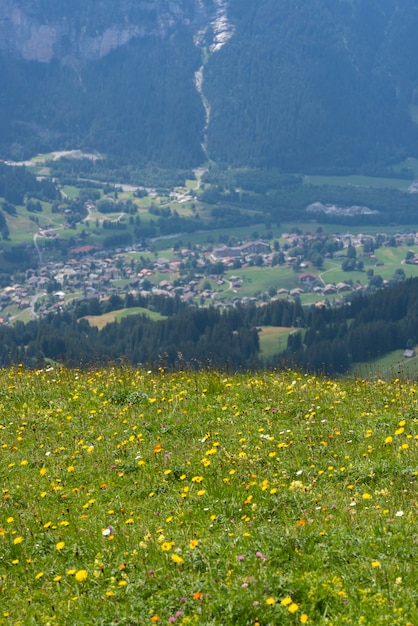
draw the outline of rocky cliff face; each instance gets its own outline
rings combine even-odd
[[[219,19],[222,15],[222,6],[226,4],[226,0],[138,0],[134,3],[130,0],[74,0],[70,1],[42,0],[0,0],[0,51],[27,61],[49,62],[55,59],[62,61],[91,61],[101,59],[111,51],[120,47],[136,37],[157,36],[163,38],[176,27],[185,26],[192,29],[194,33],[203,32],[211,21],[219,25]]]

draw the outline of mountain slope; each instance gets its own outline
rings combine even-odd
[[[399,10],[396,2],[337,2],[333,0],[300,0],[290,3],[285,0],[264,0],[261,4],[247,0],[231,0],[230,17],[236,24],[235,37],[208,63],[205,85],[206,95],[212,104],[208,146],[211,157],[228,163],[262,165],[274,164],[289,169],[320,167],[354,166],[362,163],[383,161],[417,149],[417,134],[409,115],[409,107],[413,102],[413,91],[417,83],[416,64],[410,62],[418,50],[413,31],[417,33],[418,19],[417,2],[408,2]],[[229,141],[223,141],[227,132]]]
[[[200,163],[208,157],[225,165],[276,166],[286,170],[355,168],[398,160],[407,155],[418,155],[418,37],[418,0],[257,0],[135,0],[76,0],[59,3],[49,0],[0,0],[0,57],[0,81],[4,87],[0,93],[0,156],[20,158],[41,150],[77,147],[101,151],[112,157],[141,164],[151,162],[167,167],[189,167]]]

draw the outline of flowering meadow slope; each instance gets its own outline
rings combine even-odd
[[[16,368],[0,370],[0,460],[1,482],[0,527],[0,624],[63,624],[200,624],[204,625],[351,624],[418,625],[416,570],[418,551],[416,527],[417,425],[417,385],[399,381],[334,381],[291,372],[231,376],[217,372],[167,374],[120,368],[86,372],[63,369],[32,371]]]

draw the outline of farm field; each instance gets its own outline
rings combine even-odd
[[[338,186],[354,186],[363,187],[386,188],[398,189],[403,190],[407,190],[411,184],[411,180],[406,179],[386,178],[356,175],[340,176],[330,176],[306,175],[304,178],[304,183],[306,184],[322,186],[323,185]]]
[[[259,626],[311,624],[315,626],[353,624],[414,626],[418,620],[416,570],[418,551],[416,536],[417,386],[404,380],[331,380],[290,371],[233,375],[218,371],[166,373],[119,367],[87,371],[55,368],[33,371],[18,367],[0,370],[0,404],[2,503],[0,509],[1,625],[180,624]]]
[[[265,357],[269,357],[281,352],[286,348],[288,336],[297,329],[296,328],[280,327],[262,326],[259,335],[261,355]]]
[[[298,279],[293,270],[285,267],[276,266],[274,267],[250,267],[243,269],[239,269],[233,270],[227,273],[226,277],[236,276],[242,280],[242,286],[237,289],[235,293],[229,290],[228,294],[232,297],[236,296],[237,294],[241,297],[245,296],[249,297],[258,292],[267,291],[269,287],[284,288],[291,289],[298,285]]]
[[[90,326],[95,326],[100,330],[107,324],[121,319],[127,316],[137,314],[143,314],[151,319],[156,320],[164,319],[162,315],[158,313],[142,307],[133,307],[113,311],[99,315],[86,316],[82,319],[85,319],[89,322]]]

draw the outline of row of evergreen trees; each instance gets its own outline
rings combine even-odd
[[[305,312],[304,322],[306,329],[290,337],[285,359],[295,366],[314,371],[339,372],[346,372],[353,363],[364,362],[384,355],[393,350],[415,346],[418,342],[418,277],[394,284],[389,288],[378,291],[371,295],[362,295],[355,298],[341,309],[313,308]]]
[[[107,325],[101,330],[91,326],[83,316],[91,310],[91,304],[79,302],[74,311],[49,315],[41,320],[0,327],[0,366],[19,362],[38,367],[51,359],[72,366],[101,364],[110,360],[125,359],[133,364],[165,365],[171,367],[198,367],[210,364],[237,369],[286,364],[307,370],[334,373],[345,373],[353,363],[366,361],[396,349],[418,344],[418,278],[401,282],[369,296],[359,296],[341,308],[303,308],[300,303],[280,299],[261,307],[241,306],[223,311],[212,307],[196,309],[186,305],[176,298],[132,296],[125,303],[115,295],[112,305],[143,306],[159,311],[168,317],[154,322],[146,314],[133,315]],[[297,330],[290,334],[286,351],[267,362],[260,360],[258,326],[291,326]],[[102,312],[109,304],[100,304],[97,300],[97,313]]]
[[[52,314],[40,320],[0,327],[0,366],[20,362],[37,367],[52,359],[72,366],[97,364],[122,358],[134,364],[164,364],[170,367],[205,364],[229,367],[235,369],[256,367],[259,363],[259,339],[257,326],[267,324],[291,326],[301,322],[303,315],[302,307],[297,303],[280,300],[260,309],[254,306],[234,308],[224,311],[214,308],[193,309],[176,298],[129,296],[123,301],[119,296],[112,296],[112,302],[101,303],[97,300],[79,301],[72,312]],[[158,312],[168,317],[159,321],[153,321],[146,315],[131,315],[119,321],[108,324],[101,330],[90,326],[83,316],[93,311],[98,314],[108,311],[111,306],[118,308],[124,305],[129,307],[142,306]]]

